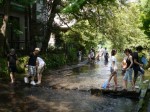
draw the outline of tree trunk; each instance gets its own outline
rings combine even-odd
[[[48,44],[50,37],[50,36],[53,31],[53,24],[55,15],[57,12],[57,6],[60,4],[61,0],[54,0],[52,3],[51,11],[48,22],[47,23],[47,28],[45,38],[43,39],[42,46],[42,51],[45,52],[46,52],[47,48],[48,48]]]
[[[36,23],[36,3],[32,5],[32,9],[29,5],[29,29],[30,35],[29,33],[30,37],[30,51],[32,51],[36,46],[36,38],[35,40],[37,32]]]
[[[4,38],[4,44],[2,50],[2,51],[5,55],[9,50],[10,49],[9,46],[7,34],[7,25],[9,16],[10,6],[11,0],[5,0],[3,1],[4,3],[3,2],[4,6],[3,4],[4,8],[3,6],[4,12],[3,23],[1,27],[1,33]]]

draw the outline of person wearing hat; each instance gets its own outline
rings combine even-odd
[[[15,52],[15,49],[11,49],[9,54],[7,56],[8,66],[8,70],[10,74],[11,84],[13,84],[15,80],[14,76],[17,70],[16,63],[17,65],[17,56]]]
[[[37,58],[38,53],[39,55],[40,49],[39,48],[35,48],[34,52],[33,52],[29,55],[28,66],[28,76],[24,77],[24,79],[25,83],[29,83],[28,77],[32,76],[31,77],[31,81],[30,84],[32,85],[36,85],[35,80],[34,82],[35,75],[36,77],[36,73],[37,69],[36,71],[37,67],[37,60],[36,62]]]

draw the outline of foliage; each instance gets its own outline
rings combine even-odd
[[[66,59],[64,54],[45,54],[47,55],[43,55],[44,59],[46,63],[46,67],[49,69],[52,69],[60,67],[66,64]]]
[[[25,66],[27,63],[28,57],[27,56],[23,56],[18,59],[17,70],[18,73],[25,73]]]
[[[100,4],[105,5],[110,2],[110,3],[114,3],[116,1],[114,0],[68,0],[67,3],[66,7],[64,8],[62,12],[67,13],[78,13],[82,8],[83,10],[83,7],[87,4]]]
[[[73,47],[68,47],[67,52],[68,50],[67,55],[67,62],[69,63],[78,61],[77,60],[77,49]]]
[[[114,49],[115,48],[120,48],[122,49],[126,47],[134,47],[140,45],[148,48],[149,46],[150,41],[146,38],[146,36],[142,30],[140,28],[142,23],[139,18],[140,18],[140,11],[138,10],[138,6],[134,4],[130,4],[129,6],[122,6],[121,9],[120,7],[116,13],[117,8],[113,9],[113,16],[109,19],[106,20],[106,24],[107,28],[104,29],[106,36],[106,38],[110,39],[112,41]]]
[[[63,12],[67,13],[71,13],[69,12],[73,13],[78,12],[88,0],[68,0],[69,2],[68,1],[68,6],[66,6],[63,10]]]
[[[99,43],[99,42],[103,40],[102,37],[103,36],[99,33],[95,31],[94,27],[91,27],[89,23],[89,21],[86,21],[82,20],[80,21],[73,26],[72,29],[74,31],[71,31],[71,30],[63,34],[63,39],[65,40],[66,44],[71,44],[72,46],[72,47],[76,48],[76,53],[80,48],[82,51],[86,51],[86,54],[90,49],[92,47],[96,47]]]
[[[145,34],[150,38],[150,0],[141,0],[141,4],[142,12],[141,16],[143,23],[143,29],[145,30]]]
[[[140,19],[140,15],[141,13],[140,8],[138,3],[129,3],[123,2],[123,4],[118,2],[118,3],[107,1],[102,1],[96,2],[95,0],[91,2],[86,2],[78,12],[74,12],[73,10],[69,9],[68,7],[71,7],[72,5],[70,5],[67,7],[69,12],[78,17],[78,22],[73,28],[76,32],[77,28],[80,30],[78,31],[81,35],[83,41],[88,40],[84,43],[91,46],[93,45],[97,46],[96,42],[100,42],[105,40],[107,41],[111,41],[112,43],[112,47],[115,48],[120,49],[120,50],[125,48],[126,47],[134,47],[140,45],[147,48],[149,47],[150,40],[145,37],[147,37],[144,33],[144,31],[140,29],[142,26],[142,22]],[[76,4],[79,2],[77,0],[73,5]],[[86,48],[90,46],[85,46]],[[79,26],[80,27],[77,27],[75,26]],[[65,11],[67,12],[65,8]],[[81,25],[78,24],[83,24]]]
[[[7,63],[5,58],[0,58],[0,75],[5,76],[7,73],[8,75],[8,70]]]

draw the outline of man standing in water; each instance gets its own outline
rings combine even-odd
[[[28,64],[28,73],[29,75],[25,77],[24,78],[25,83],[29,83],[28,77],[32,76],[31,77],[31,81],[30,84],[32,85],[36,85],[35,81],[34,80],[34,79],[36,75],[36,70],[38,65],[37,60],[37,55],[39,54],[40,50],[39,48],[35,48],[34,52],[31,53],[29,57]]]
[[[106,55],[108,52],[106,46],[103,52],[104,58],[104,63],[107,61],[105,57],[106,57]]]
[[[144,69],[142,69],[143,65],[142,63],[141,65],[139,58],[138,53],[142,51],[143,48],[140,46],[139,45],[136,49],[136,50],[133,54],[133,64],[134,76],[134,80],[133,81],[135,86],[135,84],[138,76],[138,72],[140,72],[142,76],[142,81],[144,78]]]

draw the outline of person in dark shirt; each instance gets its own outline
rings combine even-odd
[[[142,47],[140,46],[139,45],[136,49],[136,50],[132,55],[133,59],[133,63],[134,77],[134,86],[135,84],[138,76],[138,72],[140,72],[142,75],[142,79],[144,79],[144,69],[142,69],[143,65],[143,64],[140,63],[138,53],[142,51]]]
[[[127,88],[127,81],[129,81],[131,83],[133,91],[135,89],[134,84],[132,78],[132,68],[133,62],[132,55],[130,53],[130,49],[125,49],[125,52],[124,53],[126,54],[125,61],[126,59],[126,64],[127,64],[125,68],[125,74],[123,78],[123,87],[125,91]]]
[[[35,48],[34,52],[33,52],[29,55],[28,66],[28,72],[29,76],[25,77],[24,78],[25,83],[29,83],[28,77],[31,76],[32,77],[31,80],[30,84],[35,85],[36,85],[35,80],[34,82],[34,78],[36,75],[37,66],[37,62],[36,59],[37,61],[37,56],[40,51],[40,49],[39,48]]]
[[[106,55],[103,57],[105,57],[104,64],[106,67],[108,65],[108,61],[109,55],[107,52]]]
[[[7,56],[8,65],[8,69],[10,74],[11,82],[13,84],[15,80],[14,76],[17,70],[16,64],[17,62],[17,56],[15,52],[15,49],[11,49],[9,54]]]

